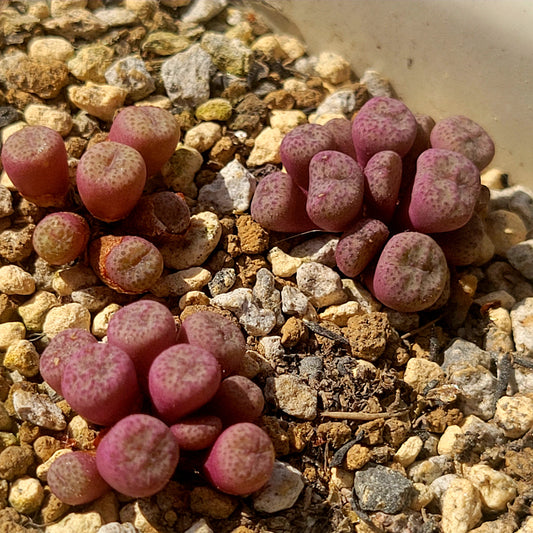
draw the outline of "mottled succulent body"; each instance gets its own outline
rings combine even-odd
[[[139,152],[145,160],[147,176],[152,176],[160,170],[164,163],[168,161],[174,152],[180,137],[180,130],[177,122],[173,115],[167,110],[153,106],[130,106],[121,110],[113,121],[109,134],[109,140],[130,146]]]
[[[5,142],[2,148],[1,157],[3,167],[20,194],[30,201],[42,207],[57,206],[63,206],[69,187],[69,174],[66,148],[63,139],[56,131],[44,126],[27,126],[11,135]]]
[[[32,238],[32,242],[34,249],[38,255],[50,264],[55,265],[60,265],[68,263],[80,256],[86,249],[90,234],[90,229],[85,219],[81,216],[75,213],[69,212],[55,212],[44,217],[36,226]]]

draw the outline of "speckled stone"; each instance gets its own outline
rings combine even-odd
[[[230,39],[225,36],[218,33],[207,31],[202,37],[200,43],[203,49],[211,55],[213,62],[219,70],[235,76],[246,76],[250,68],[252,53],[251,49],[245,45],[238,39]]]
[[[101,44],[96,43],[80,47],[73,58],[68,61],[67,65],[70,72],[77,78],[82,81],[90,81],[96,83],[105,83],[105,72],[112,65],[114,52],[111,48]]]
[[[414,496],[414,492],[413,483],[401,474],[387,467],[379,465],[374,467],[368,467],[355,473],[354,484],[354,491],[357,496],[359,504],[362,509],[369,511],[382,511],[388,513],[397,513],[407,508]]]
[[[38,374],[39,370],[39,354],[33,344],[29,340],[23,339],[13,344],[10,345],[5,354],[3,364],[8,370],[17,371],[23,376],[28,377],[32,377]]]
[[[77,38],[83,39],[87,41],[92,41],[107,31],[108,27],[104,22],[87,9],[71,9],[59,16],[46,19],[42,23],[48,33],[61,36],[69,40],[73,40]]]
[[[340,276],[330,268],[319,263],[313,262],[310,262],[301,264],[296,273],[296,279],[298,288],[308,297],[311,304],[319,308],[331,305],[341,304],[347,301],[347,297],[342,287]]]
[[[68,70],[66,66],[63,62],[49,58],[42,58],[36,59],[24,56],[12,62],[5,73],[5,82],[8,87],[13,87],[36,95],[44,99],[50,99],[58,96],[62,88],[68,84]]]
[[[161,77],[168,96],[177,107],[196,107],[209,99],[210,92],[209,85],[209,80],[214,68],[211,56],[198,44],[194,44],[185,51],[175,54],[163,63],[161,67]]]
[[[164,31],[156,31],[148,34],[141,46],[142,52],[163,56],[169,56],[183,51],[190,46],[190,42],[188,38],[182,35],[176,35],[175,33]]]
[[[0,267],[0,291],[6,294],[12,295],[16,294],[21,295],[31,295],[35,290],[35,281],[30,273],[27,272],[17,265],[5,265]]]
[[[297,418],[308,420],[314,419],[317,415],[317,393],[307,385],[297,376],[290,374],[286,374],[275,377],[268,377],[264,392],[265,398],[286,413]]]
[[[128,97],[135,102],[146,97],[155,90],[155,81],[149,73],[143,60],[137,56],[127,56],[116,61],[105,71],[105,79],[108,84],[122,88],[128,92]]]
[[[13,407],[17,416],[21,419],[41,427],[52,430],[58,431],[66,428],[66,421],[62,412],[52,401],[47,395],[34,393],[19,389],[12,394]]]

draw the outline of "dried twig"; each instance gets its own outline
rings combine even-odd
[[[327,411],[322,412],[321,416],[332,418],[341,419],[353,420],[358,421],[371,421],[377,419],[390,418],[394,417],[401,416],[409,412],[409,409],[399,410],[400,411],[390,412],[371,413],[357,412]]]

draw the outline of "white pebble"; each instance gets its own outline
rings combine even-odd
[[[198,199],[198,203],[213,207],[219,214],[238,213],[245,212],[249,207],[257,182],[253,175],[237,160],[233,160],[220,170],[213,182],[202,187],[199,192]]]
[[[281,304],[283,313],[290,315],[295,315],[301,317],[305,315],[309,304],[308,299],[298,288],[288,285],[284,285],[281,291]]]
[[[16,265],[6,265],[0,267],[0,292],[11,295],[15,294],[18,295],[27,295],[32,294],[35,290],[35,281],[31,275],[20,267]]]
[[[286,463],[275,461],[273,471],[271,477],[264,487],[254,494],[253,499],[253,505],[258,512],[275,513],[292,507],[295,503],[304,487],[303,477],[300,471]]]
[[[28,391],[18,389],[12,394],[13,407],[18,417],[23,420],[27,421],[40,427],[56,431],[64,430],[67,425],[62,411],[46,394],[39,394]]]
[[[339,240],[338,236],[330,234],[324,234],[309,240],[295,247],[291,250],[290,255],[301,259],[305,262],[317,262],[328,266],[332,268],[336,267],[335,251]]]

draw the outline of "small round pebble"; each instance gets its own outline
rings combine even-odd
[[[11,506],[20,513],[31,515],[39,510],[44,498],[44,490],[39,480],[28,476],[24,476],[17,479],[12,483],[9,493],[8,500]]]
[[[87,308],[78,303],[68,303],[58,307],[52,308],[46,315],[43,326],[43,332],[50,338],[54,337],[58,332],[71,328],[79,328],[89,331],[91,324],[91,315]]]

